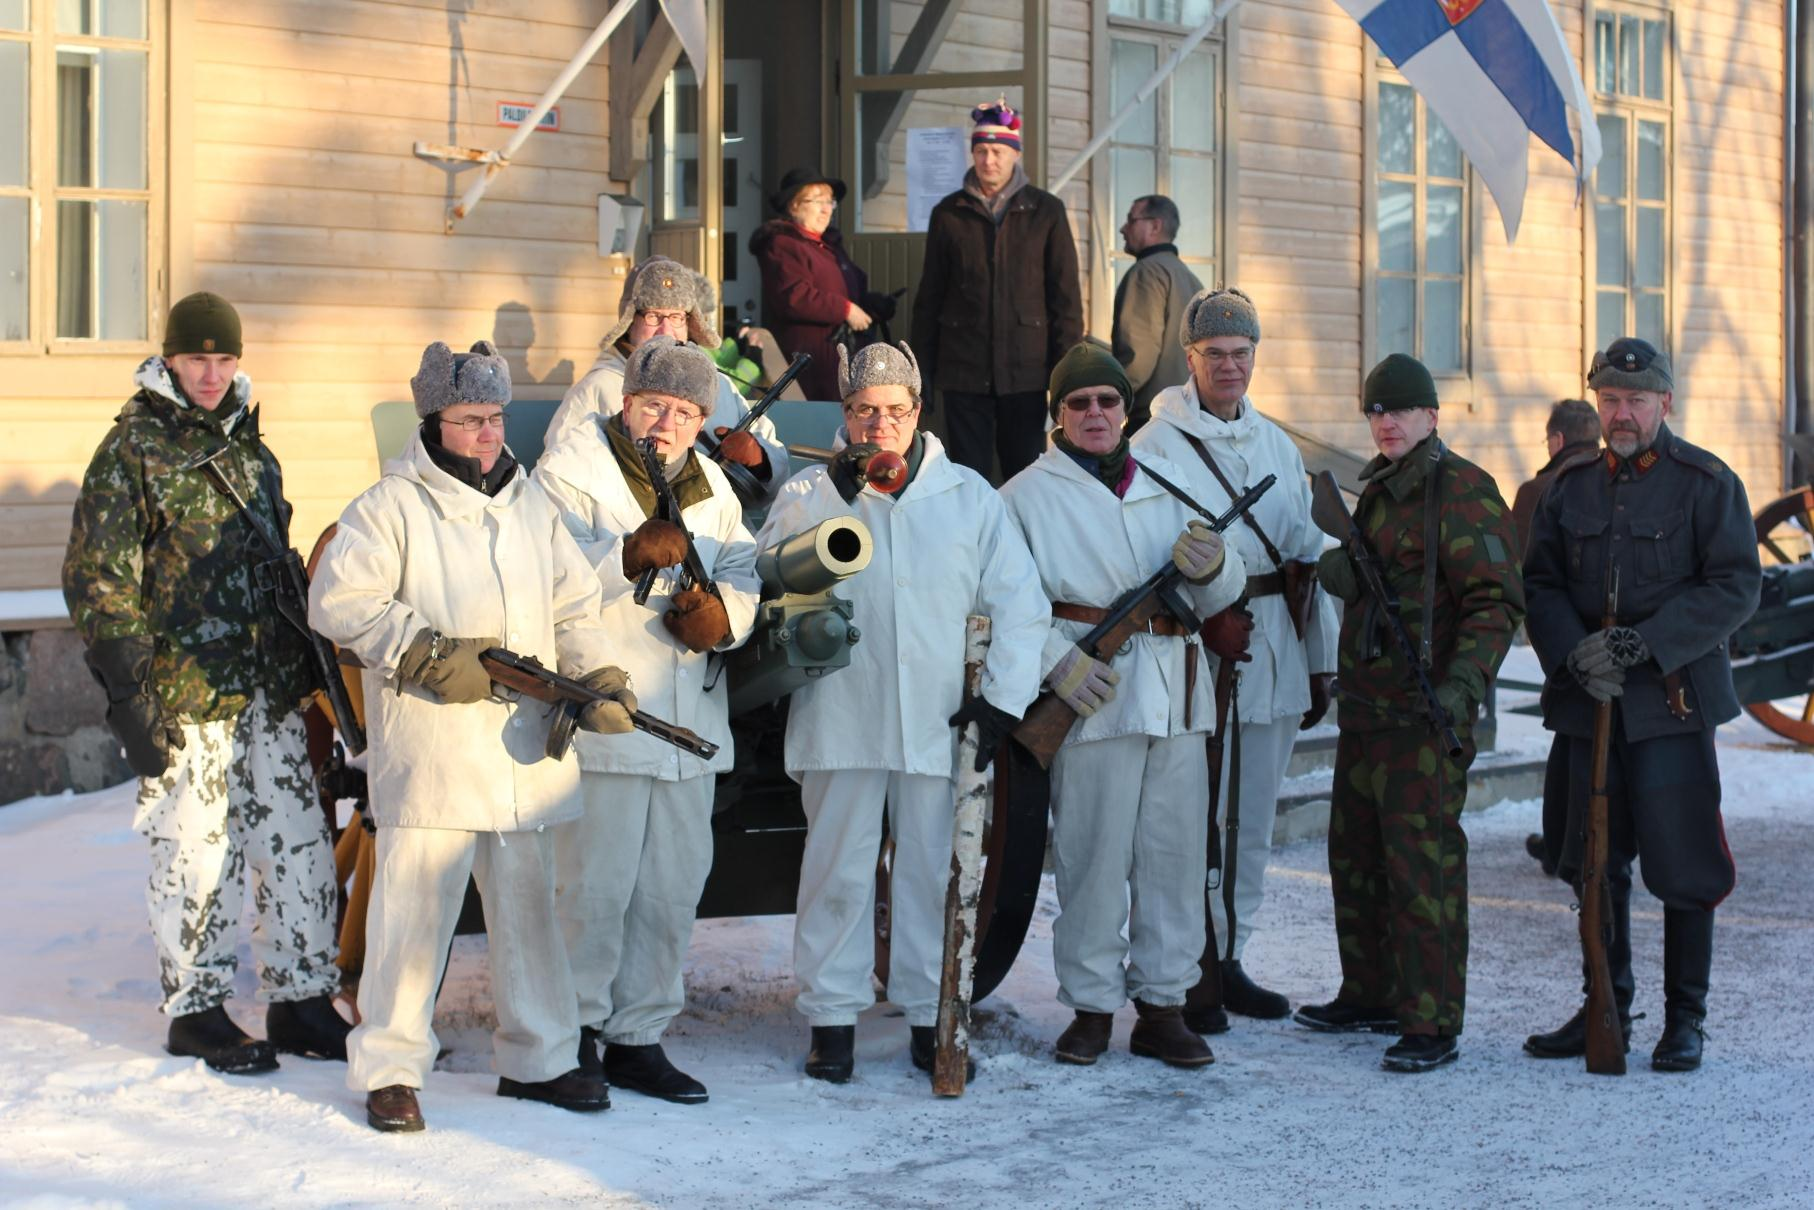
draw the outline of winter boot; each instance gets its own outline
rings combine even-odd
[[[218,1004],[206,1010],[174,1016],[170,1022],[165,1049],[172,1055],[201,1058],[209,1068],[227,1074],[257,1074],[276,1070],[279,1066],[274,1049],[270,1042],[252,1039],[231,1020],[223,1006]]]
[[[611,1085],[678,1104],[704,1104],[708,1099],[708,1092],[703,1084],[675,1068],[659,1044],[635,1045],[606,1042],[603,1065],[605,1077]]]
[[[1584,1004],[1563,1026],[1551,1032],[1529,1035],[1522,1048],[1529,1056],[1546,1059],[1574,1058],[1586,1055],[1587,1009]],[[1633,1018],[1622,1014],[1620,1020],[1625,1053],[1629,1053]]]
[[[1634,1016],[1630,1012],[1635,993],[1635,983],[1631,965],[1630,920],[1630,883],[1628,869],[1624,878],[1610,877],[1611,933],[1606,949],[1615,1005],[1620,1017],[1623,1040],[1628,1054]],[[1586,1054],[1586,1007],[1584,1003],[1582,1008],[1561,1027],[1552,1032],[1528,1036],[1524,1044],[1525,1053],[1537,1058],[1574,1058]],[[1587,993],[1587,974],[1583,972],[1583,995]]]
[[[1169,1065],[1184,1068],[1202,1067],[1214,1063],[1213,1052],[1202,1038],[1183,1023],[1181,1006],[1157,1006],[1135,999],[1138,1017],[1130,1038],[1130,1050],[1135,1055],[1158,1058]]]
[[[1359,1032],[1392,1033],[1398,1029],[1396,1011],[1390,1007],[1350,1005],[1337,999],[1326,1004],[1301,1006],[1294,1015],[1295,1022],[1318,1032],[1338,1033]]]
[[[1200,979],[1186,994],[1183,1017],[1186,1026],[1199,1035],[1213,1035],[1227,1032],[1230,1027],[1229,1015],[1223,1005],[1222,964],[1216,958],[1212,948],[1199,959]]]
[[[1455,1061],[1459,1053],[1456,1037],[1425,1034],[1407,1034],[1386,1050],[1381,1062],[1382,1069],[1389,1071],[1413,1073],[1427,1071]]]
[[[608,1109],[610,1105],[608,1091],[604,1079],[576,1068],[558,1077],[538,1082],[520,1082],[503,1076],[499,1079],[497,1090],[499,1096],[542,1102],[575,1112],[595,1112]]]
[[[590,1027],[582,1027],[580,1031],[580,1041],[578,1051],[578,1060],[579,1070],[593,1076],[603,1078],[605,1073],[600,1053],[602,1035],[600,1030]]]
[[[391,1085],[368,1092],[366,1106],[368,1125],[381,1132],[420,1132],[426,1127],[420,1111],[415,1089],[405,1085]]]
[[[278,1051],[316,1059],[347,1060],[347,1038],[353,1028],[334,1008],[331,997],[325,993],[295,1001],[272,1002],[267,1009],[267,1038]]]
[[[910,1060],[915,1067],[930,1074],[934,1069],[936,1054],[936,1028],[931,1026],[910,1026]],[[975,1080],[977,1068],[974,1058],[966,1052],[966,1081]]]
[[[1289,1001],[1282,994],[1260,987],[1247,975],[1238,958],[1221,962],[1222,1005],[1227,1011],[1250,1018],[1272,1020],[1285,1018],[1290,1012]]]
[[[805,1064],[805,1072],[809,1077],[839,1084],[849,1081],[854,1071],[854,1026],[812,1026],[811,1031],[811,1045]]]
[[[1093,1065],[1107,1049],[1111,1040],[1113,1025],[1113,1014],[1076,1010],[1074,1021],[1060,1034],[1055,1046],[1055,1056],[1058,1062],[1079,1065]],[[1190,1010],[1186,1010],[1187,1023]]]
[[[1671,1073],[1693,1071],[1701,1065],[1705,1035],[1703,1029],[1710,978],[1714,913],[1710,910],[1664,908],[1664,936],[1665,1029],[1652,1055],[1652,1069]]]

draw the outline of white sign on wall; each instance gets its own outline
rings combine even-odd
[[[964,176],[970,165],[967,127],[936,127],[932,128],[909,128],[906,133],[907,229],[913,233],[928,230],[930,211],[942,198],[962,187]]]

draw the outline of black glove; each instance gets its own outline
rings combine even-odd
[[[882,451],[881,447],[873,443],[860,443],[847,446],[833,457],[827,469],[832,482],[843,500],[848,504],[853,501],[866,484],[864,472],[869,459]]]
[[[973,721],[978,726],[978,744],[974,770],[979,773],[987,769],[1001,743],[1019,722],[1020,718],[996,707],[983,697],[969,699],[948,721],[951,726],[960,730]]]
[[[181,730],[165,717],[160,697],[150,682],[150,670],[156,642],[149,636],[130,636],[97,642],[86,654],[89,668],[106,693],[108,700],[106,722],[123,746],[129,767],[141,778],[155,778],[164,774],[170,766],[170,751],[186,746]]]
[[[1309,678],[1310,707],[1303,715],[1300,724],[1300,731],[1306,731],[1317,725],[1326,714],[1331,703],[1331,691],[1334,680],[1334,673],[1310,673]]]
[[[898,307],[897,296],[874,291],[866,291],[858,298],[858,305],[876,321],[881,322],[891,321],[895,316]]]

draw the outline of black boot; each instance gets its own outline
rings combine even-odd
[[[591,1027],[582,1027],[580,1031],[580,1040],[578,1050],[578,1067],[582,1072],[603,1078],[604,1070],[600,1052],[602,1037],[601,1031]]]
[[[279,1066],[274,1048],[269,1042],[253,1039],[235,1024],[220,1004],[204,1011],[173,1016],[168,1031],[165,1050],[174,1055],[201,1058],[209,1068],[227,1074],[257,1074],[276,1070]]]
[[[1187,992],[1182,1018],[1186,1026],[1197,1034],[1205,1036],[1226,1033],[1230,1028],[1230,1020],[1222,999],[1222,963],[1216,957],[1213,941],[1199,960],[1200,980]]]
[[[805,1072],[810,1077],[833,1083],[846,1083],[854,1072],[854,1026],[812,1026],[811,1031],[811,1045],[805,1064]]]
[[[1550,1032],[1529,1035],[1524,1043],[1523,1050],[1533,1057],[1551,1059],[1583,1057],[1586,1053],[1587,1010],[1584,1004],[1562,1027]],[[1629,1016],[1621,1015],[1621,1029],[1625,1052],[1629,1053],[1633,1019]]]
[[[611,1085],[679,1104],[702,1104],[708,1100],[708,1092],[703,1084],[675,1068],[666,1056],[661,1044],[635,1045],[606,1042],[603,1065],[605,1076]]]
[[[915,1067],[930,1074],[934,1069],[936,1054],[936,1028],[931,1026],[910,1026],[910,1060]],[[977,1072],[975,1059],[966,1053],[966,1081],[974,1080]]]
[[[1226,960],[1221,963],[1222,1005],[1229,1012],[1256,1019],[1282,1019],[1290,1013],[1290,1003],[1284,995],[1260,987],[1246,974],[1239,959]]]
[[[1459,1053],[1456,1037],[1425,1034],[1406,1034],[1385,1052],[1381,1064],[1383,1070],[1412,1073],[1428,1071],[1455,1061]]]
[[[576,1068],[558,1077],[538,1082],[522,1082],[500,1076],[497,1089],[498,1096],[538,1101],[576,1112],[595,1112],[608,1109],[610,1104],[608,1090],[603,1079]]]
[[[1714,913],[1710,910],[1665,908],[1664,947],[1665,1029],[1652,1055],[1652,1068],[1657,1071],[1682,1072],[1696,1070],[1701,1064],[1705,1034],[1703,1029],[1710,978]]]
[[[1347,1004],[1338,999],[1322,1005],[1304,1005],[1298,1009],[1293,1018],[1299,1024],[1316,1031],[1335,1033],[1358,1032],[1391,1033],[1398,1029],[1396,1010],[1385,1006],[1363,1006]]]
[[[347,1038],[353,1028],[337,1011],[328,995],[320,994],[303,1000],[274,1002],[267,1009],[267,1038],[278,1051],[316,1059],[347,1060]]]
[[[1608,870],[1611,933],[1606,949],[1615,1007],[1619,1015],[1625,1050],[1629,1054],[1633,1017],[1630,1010],[1636,992],[1631,962],[1630,924],[1630,872],[1628,865],[1621,870]],[[1528,1036],[1524,1044],[1525,1053],[1538,1058],[1577,1058],[1586,1054],[1586,1009],[1584,1005],[1559,1029]],[[1587,994],[1587,973],[1583,971],[1583,996]]]

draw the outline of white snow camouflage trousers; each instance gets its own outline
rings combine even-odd
[[[332,845],[325,815],[318,804],[301,715],[295,709],[274,716],[261,691],[236,719],[180,724],[186,746],[171,751],[171,765],[160,777],[140,779],[134,827],[150,839],[151,863],[147,903],[167,1015],[206,1011],[229,997],[237,967],[236,942],[248,877],[256,913],[251,945],[258,964],[261,1001],[293,1001],[335,991],[339,983],[336,929],[337,900]]]

